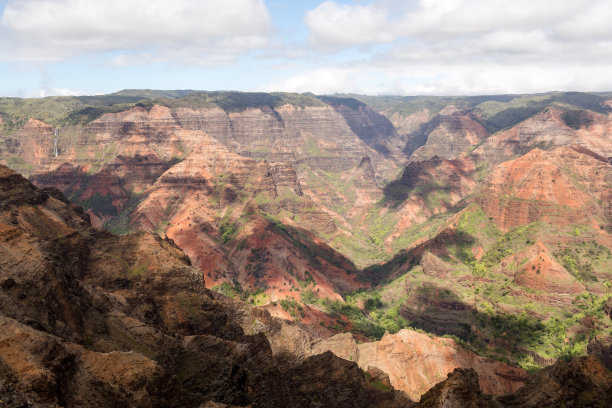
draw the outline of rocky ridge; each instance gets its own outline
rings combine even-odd
[[[84,213],[70,206],[57,190],[39,191],[18,174],[4,167],[0,167],[0,206],[2,210],[1,319],[0,364],[3,398],[14,404],[60,405],[70,407],[104,406],[203,406],[207,400],[239,406],[286,406],[287,396],[291,396],[293,406],[309,406],[314,399],[336,406],[402,406],[409,402],[391,391],[380,391],[368,383],[357,365],[328,354],[305,358],[302,343],[308,344],[309,335],[301,329],[270,317],[268,313],[214,294],[206,289],[202,272],[190,266],[187,257],[170,241],[145,233],[117,237],[91,228]],[[336,381],[320,381],[318,372],[328,372]]]

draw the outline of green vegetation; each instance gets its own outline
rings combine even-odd
[[[522,250],[528,246],[534,243],[531,237],[535,236],[537,231],[543,228],[545,224],[538,222],[537,222],[513,228],[503,235],[496,241],[495,241],[480,260],[470,259],[468,262],[472,268],[474,275],[481,276],[489,272],[494,267],[504,258]]]
[[[58,127],[63,127],[71,125],[82,124],[95,119],[107,112],[115,112],[128,109],[143,98],[136,96],[125,96],[113,94],[109,95],[75,97],[71,96],[65,97],[54,97],[23,99],[19,98],[0,98],[0,114],[3,118],[3,133],[11,134],[23,126],[31,117]]]
[[[438,257],[446,261],[444,268],[451,268],[447,272],[425,271],[421,265],[421,256],[411,250],[401,252],[389,262],[367,268],[363,273],[376,285],[375,289],[346,295],[344,303],[325,300],[316,300],[337,322],[329,328],[345,331],[350,326],[352,331],[373,339],[378,339],[386,331],[393,333],[405,327],[454,338],[459,344],[482,355],[518,364],[531,372],[559,358],[585,354],[587,343],[598,334],[609,331],[612,323],[602,307],[612,294],[611,274],[612,254],[609,248],[591,239],[592,233],[588,226],[555,227],[541,221],[514,228],[505,233],[500,232],[479,205],[473,204],[461,211],[455,222],[455,233],[438,235],[439,245],[432,247]],[[586,292],[575,299],[570,307],[533,301],[533,296],[541,298],[550,294],[517,285],[510,277],[500,271],[500,267],[510,273],[529,259],[502,264],[506,257],[517,254],[534,245],[537,240],[552,235],[574,237],[558,248],[554,256],[575,276],[587,285],[593,284],[605,291],[603,295]],[[475,259],[473,248],[481,246],[484,253],[479,260]],[[400,269],[409,271],[392,281],[385,280],[389,276],[396,276]],[[599,284],[596,277],[603,275],[609,277]],[[435,273],[445,273],[444,279]]]
[[[583,110],[577,110],[571,109],[573,110],[568,110],[563,113],[562,118],[567,125],[568,126],[574,129],[579,129],[582,127],[587,127],[593,122],[588,112]]]
[[[312,267],[317,269],[321,267],[320,259],[324,260],[328,263],[337,267],[350,270],[354,268],[350,261],[328,247],[316,244],[310,236],[305,231],[285,225],[281,223],[273,217],[269,215],[264,216],[270,223],[270,228],[289,242],[307,257]]]
[[[475,286],[449,282],[447,288],[438,287],[439,281],[422,275],[414,268],[411,272],[375,290],[358,292],[346,296],[345,303],[318,300],[332,318],[348,318],[354,332],[362,334],[374,340],[378,339],[387,331],[393,333],[405,328],[452,337],[461,345],[480,354],[521,365],[525,369],[536,370],[544,361],[578,355],[584,355],[588,342],[603,330],[608,330],[612,323],[602,307],[612,294],[601,296],[587,293],[577,296],[573,303],[575,310],[560,307],[540,309],[537,314],[533,303],[524,301],[514,294],[518,289],[513,283],[499,279],[495,282]],[[470,298],[476,300],[476,308],[447,309],[445,304],[465,304]],[[331,328],[345,329],[340,325]],[[496,348],[490,349],[491,344],[495,344]],[[593,322],[584,325],[584,321]]]
[[[219,232],[221,239],[221,241],[225,244],[229,242],[234,239],[236,234],[238,230],[238,226],[235,222],[231,222],[227,219],[224,219],[219,227]]]
[[[299,320],[299,319],[304,317],[305,313],[303,308],[295,299],[291,298],[285,298],[280,301],[280,304],[283,310],[290,314],[295,320]]]
[[[111,216],[117,216],[119,212],[116,207],[112,203],[112,199],[109,193],[103,196],[96,192],[92,197],[82,202],[82,207],[90,209],[95,213],[102,216],[106,215]]]
[[[253,107],[274,109],[286,104],[299,108],[310,106],[322,106],[326,105],[320,98],[310,93],[298,94],[277,92],[273,93],[255,93],[222,91],[214,92],[190,91],[125,90],[109,95],[53,97],[24,99],[18,98],[0,98],[0,114],[3,118],[3,124],[2,133],[9,135],[22,127],[31,117],[58,127],[83,126],[106,113],[115,113],[127,110],[135,106],[150,108],[156,104],[172,108],[185,107],[194,109],[211,108],[218,106],[228,112],[242,111],[248,108]]]
[[[586,284],[598,281],[594,268],[608,262],[612,256],[612,251],[603,245],[599,244],[595,241],[579,241],[559,249],[553,254],[557,259],[565,268],[569,272],[573,275],[580,281]]]
[[[287,104],[299,108],[303,108],[309,106],[323,106],[326,104],[317,97],[310,93],[298,94],[278,92],[272,93],[244,92],[231,92],[227,91],[209,92],[195,91],[187,95],[176,98],[172,97],[160,97],[144,102],[142,106],[151,106],[154,104],[158,104],[172,108],[185,107],[196,109],[209,108],[218,106],[227,112],[239,112],[249,108],[263,108],[274,109]]]
[[[234,282],[234,286],[228,282],[224,282],[221,284],[210,288],[214,291],[222,294],[227,297],[234,298],[240,298],[243,292],[242,288],[238,282]]]
[[[149,267],[150,262],[144,262],[146,263],[134,265],[129,268],[127,272],[128,277],[133,278],[133,277],[137,277],[141,275],[147,271]]]
[[[238,281],[234,281],[232,284],[226,281],[219,285],[213,287],[210,289],[227,297],[238,299],[256,306],[263,306],[269,303],[269,299],[265,293],[263,288],[258,288],[254,290],[244,290]]]
[[[417,112],[428,110],[431,117],[450,104],[463,108],[474,109],[476,116],[487,130],[492,133],[507,129],[540,112],[550,106],[558,106],[573,111],[589,110],[593,112],[607,114],[612,110],[609,106],[605,105],[606,95],[593,93],[571,92],[552,92],[541,94],[519,95],[469,96],[448,97],[422,96],[380,96],[346,95],[366,103],[376,111],[384,112],[390,116],[395,112],[403,118]],[[579,119],[580,114],[570,113],[566,122],[571,127],[586,124]]]

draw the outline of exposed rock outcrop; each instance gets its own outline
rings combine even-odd
[[[477,375],[473,370],[457,369],[444,381],[438,384],[424,395],[419,403],[419,407],[430,408],[455,407],[490,407],[495,408],[518,407],[548,408],[564,406],[583,407],[608,407],[612,393],[612,373],[603,366],[597,359],[591,357],[575,358],[568,362],[561,361],[538,372],[529,382],[526,386],[513,393],[496,397],[482,394],[479,389]]]
[[[534,149],[519,158],[502,163],[493,170],[487,180],[486,184],[477,200],[482,206],[486,213],[493,217],[501,228],[505,230],[514,226],[527,224],[534,221],[543,220],[556,225],[565,225],[573,223],[584,223],[596,215],[609,218],[609,202],[599,204],[601,200],[610,196],[609,180],[612,180],[612,165],[586,150],[580,148],[562,147],[550,152]]]
[[[436,338],[412,330],[404,329],[395,334],[385,334],[381,341],[358,344],[350,334],[340,334],[319,342],[313,346],[312,353],[319,353],[326,349],[347,360],[356,361],[363,370],[378,369],[387,374],[393,388],[404,391],[411,399],[416,401],[428,390],[443,379],[457,367],[474,369],[477,374],[482,392],[489,394],[498,395],[515,391],[525,384],[527,377],[526,371],[514,366],[479,356],[457,345],[454,340],[447,338]]]
[[[443,110],[435,117],[424,126],[409,137],[407,144],[404,148],[404,152],[410,155],[411,162],[427,160],[435,156],[448,160],[457,159],[468,153],[470,148],[476,146],[488,136],[488,134],[484,127],[466,112],[456,109],[451,105]],[[425,140],[422,146],[415,149],[415,140]]]
[[[84,407],[137,406],[198,407],[210,401],[227,405],[273,407],[286,406],[287,395],[291,395],[294,406],[309,406],[315,399],[325,406],[353,406],[349,396],[359,395],[361,406],[405,406],[406,399],[390,390],[380,390],[370,384],[356,364],[325,354],[304,360],[303,345],[310,342],[310,336],[303,330],[273,318],[266,312],[223,297],[205,289],[203,272],[188,265],[188,259],[172,242],[143,232],[119,237],[90,228],[82,212],[78,212],[55,190],[41,191],[7,167],[0,167],[0,395],[13,405]]]

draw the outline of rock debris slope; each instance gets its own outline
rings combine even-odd
[[[212,293],[205,288],[203,272],[189,265],[188,259],[172,242],[144,232],[119,237],[91,228],[85,214],[53,189],[39,190],[12,170],[2,166],[0,172],[0,372],[2,404],[17,406],[113,407],[118,406],[149,407],[199,407],[210,401],[225,404],[260,407],[355,406],[371,407],[406,406],[409,401],[391,390],[379,390],[368,382],[356,363],[342,360],[330,353],[309,357],[302,344],[309,344],[309,335],[301,329],[270,317],[268,313]]]

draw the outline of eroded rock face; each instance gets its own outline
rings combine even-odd
[[[585,290],[585,286],[581,283],[556,261],[550,252],[549,248],[541,241],[537,241],[535,244],[525,250],[509,256],[501,262],[500,272],[512,276],[515,283],[524,287],[543,291],[554,296],[558,294],[577,294],[581,293]],[[566,298],[569,301],[571,297]]]
[[[484,393],[497,395],[515,391],[524,385],[527,378],[526,372],[520,368],[479,356],[457,345],[452,339],[432,337],[412,330],[404,329],[395,334],[385,334],[381,340],[357,345],[355,339],[349,334],[340,334],[314,344],[312,352],[319,353],[324,350],[328,350],[345,359],[356,361],[363,370],[378,369],[387,374],[393,388],[403,391],[414,401],[418,401],[422,394],[441,381],[457,367],[474,369],[480,382],[480,387]]]
[[[233,151],[245,156],[273,161],[285,161],[294,162],[299,159],[308,158],[311,165],[324,167],[326,171],[337,171],[357,165],[362,156],[371,156],[379,173],[389,165],[379,152],[368,145],[371,140],[378,140],[377,144],[388,143],[383,137],[393,137],[394,127],[382,116],[371,111],[345,112],[340,107],[338,112],[330,106],[315,106],[302,108],[286,105],[273,110],[267,107],[259,108],[248,108],[241,112],[228,113],[219,108],[213,108],[197,110],[186,108],[171,109],[161,106],[155,106],[148,110],[138,107],[116,114],[106,114],[89,125],[86,131],[99,139],[119,138],[135,147],[144,144],[160,151],[164,157],[177,153],[181,142],[187,150],[197,144],[200,132],[204,132]],[[387,130],[379,136],[380,130],[377,126],[384,122]],[[318,145],[317,149],[308,151],[313,144]],[[141,137],[146,131],[147,137],[146,142]],[[328,160],[329,155],[337,160]],[[319,148],[323,154],[316,154]],[[346,116],[352,125],[347,124]],[[356,129],[358,133],[354,133],[352,128]]]
[[[478,386],[478,378],[473,370],[456,369],[446,380],[438,384],[424,395],[419,403],[419,407],[433,408],[444,407],[492,407],[496,408],[517,407],[557,407],[562,406],[585,407],[608,407],[612,393],[612,373],[603,366],[596,358],[590,357],[575,358],[568,362],[560,361],[554,365],[541,370],[531,379],[527,385],[513,393],[501,396],[493,397],[481,393]]]
[[[87,207],[93,223],[98,227],[111,226],[112,230],[123,233],[138,229],[157,232],[174,240],[205,273],[210,287],[237,279],[247,289],[257,290],[262,285],[252,286],[254,280],[245,269],[250,263],[235,266],[226,258],[231,249],[224,246],[236,235],[227,233],[244,213],[239,239],[247,238],[250,232],[260,234],[262,229],[255,216],[261,211],[278,217],[284,223],[331,237],[338,233],[338,225],[348,225],[348,220],[367,216],[369,209],[382,196],[378,180],[389,180],[407,159],[398,147],[395,130],[388,120],[365,105],[353,108],[342,103],[327,105],[321,102],[318,106],[299,107],[287,105],[273,109],[265,106],[228,112],[209,103],[199,109],[137,106],[121,112],[105,114],[84,126],[62,130],[60,156],[44,166],[35,165],[32,180],[39,186],[55,186]],[[356,288],[364,285],[343,285],[334,275],[345,275],[353,269],[349,264],[348,271],[329,274],[324,269],[315,280],[322,295],[338,298],[337,286]],[[271,268],[267,280],[297,284],[296,278],[274,277]],[[339,173],[347,192],[336,194],[335,175]],[[301,272],[307,268],[302,258],[296,266]],[[286,242],[281,252],[296,252]],[[309,277],[299,272],[299,279]]]
[[[91,228],[82,212],[77,212],[57,190],[40,191],[12,170],[0,166],[0,395],[12,406],[109,407],[114,406],[173,407],[199,407],[209,402],[239,406],[286,407],[286,395],[291,395],[295,406],[309,406],[315,399],[327,406],[349,406],[349,396],[359,395],[363,406],[404,406],[400,395],[372,387],[356,364],[324,354],[304,361],[311,336],[302,329],[273,318],[264,310],[252,308],[206,290],[202,271],[190,266],[187,258],[172,242],[143,232],[119,237]],[[320,382],[322,372],[334,381]]]
[[[300,228],[308,227],[315,230],[333,232],[336,228],[327,213],[313,211],[313,204],[304,196],[295,172],[289,163],[258,161],[232,153],[215,140],[203,135],[203,141],[181,162],[164,173],[150,189],[147,197],[134,212],[134,224],[143,230],[158,231],[167,223],[164,233],[188,254],[192,262],[205,273],[207,286],[212,287],[226,282],[232,284],[237,281],[246,288],[263,290],[271,301],[296,296],[292,288],[303,282],[313,282],[318,296],[339,299],[338,293],[364,287],[364,283],[356,281],[355,269],[350,262],[302,229],[288,232],[258,215],[258,207],[270,214],[279,214],[287,209],[300,217]],[[230,241],[221,229],[241,219],[245,228],[233,232],[231,238],[241,242],[232,252],[230,261],[218,240]],[[313,249],[310,253],[299,249],[304,243]],[[224,214],[222,223],[219,222],[220,214]]]
[[[498,225],[505,230],[511,227],[541,220],[557,225],[565,225],[573,223],[585,223],[596,215],[608,217],[609,207],[608,202],[600,204],[597,202],[610,195],[610,189],[604,180],[611,180],[612,166],[597,155],[582,148],[562,147],[550,152],[535,149],[517,159],[504,162],[492,171],[481,194],[477,199],[487,214],[493,217]],[[587,188],[580,188],[581,184]]]
[[[414,113],[406,115],[396,112],[390,115],[389,119],[396,129],[399,136],[403,138],[417,131],[421,125],[426,123],[430,118],[430,110],[426,108]],[[411,150],[416,150],[420,145]],[[403,143],[407,143],[405,139]]]
[[[569,127],[563,119],[564,110],[556,107],[551,107],[508,130],[493,135],[474,151],[475,155],[485,161],[498,163],[522,155],[535,148],[546,150],[561,146],[577,144],[602,156],[609,157],[612,149],[609,139],[605,135],[610,126],[610,116],[589,113],[591,124],[577,130]]]
[[[498,163],[524,154],[535,148],[545,149],[553,147],[571,144],[575,142],[575,131],[566,125],[562,118],[563,110],[556,108],[547,108],[547,109],[504,132],[501,132],[491,136],[479,147],[473,153],[486,161]]]
[[[51,125],[31,117],[24,126],[11,137],[6,139],[0,149],[0,154],[6,157],[11,156],[16,158],[13,162],[13,167],[19,167],[19,170],[27,173],[31,173],[32,169],[43,169],[48,165],[53,155],[53,140],[55,128]],[[0,120],[0,127],[2,123]]]
[[[435,156],[429,159],[421,161],[412,161],[405,167],[401,178],[385,186],[384,191],[386,200],[397,204],[397,209],[394,211],[398,220],[394,227],[394,232],[386,239],[390,242],[411,226],[425,221],[433,215],[443,213],[474,191],[477,184],[474,178],[474,163],[469,159],[449,160]]]
[[[450,160],[459,158],[463,155],[469,153],[470,148],[475,146],[485,139],[488,135],[484,127],[473,118],[467,112],[463,112],[455,108],[451,105],[443,110],[424,127],[416,131],[410,138],[404,150],[405,153],[410,154],[410,161],[420,161],[427,160],[435,156]],[[425,140],[423,146],[414,149],[416,140]]]

